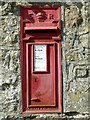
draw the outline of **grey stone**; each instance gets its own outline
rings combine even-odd
[[[81,78],[84,77],[88,77],[88,70],[86,69],[77,69],[76,72],[76,77],[80,78],[81,76]]]
[[[90,3],[85,2],[77,3],[72,3],[68,4],[66,3],[62,3],[61,7],[62,17],[61,19],[64,24],[63,29],[62,54],[62,66],[63,70],[62,68],[63,77],[62,75],[63,85],[63,111],[66,112],[77,111],[75,112],[85,113],[84,115],[80,114],[77,115],[73,113],[72,115],[48,114],[38,114],[24,117],[21,113],[21,83],[20,62],[20,6],[28,5],[32,6],[32,4],[27,2],[8,2],[4,2],[1,4],[0,2],[0,34],[1,32],[0,38],[1,36],[0,45],[0,93],[0,102],[1,102],[0,106],[1,110],[0,112],[1,120],[28,120],[30,119],[35,120],[33,119],[40,120],[38,119],[45,120],[55,120],[53,119],[62,120],[67,120],[90,119],[86,114],[87,113],[89,114],[88,106],[89,100],[88,94],[89,90],[88,81],[90,77],[90,72],[89,68],[90,66],[88,63],[89,50],[89,46],[88,39],[89,31],[88,24],[89,26],[88,20],[90,19],[89,14]],[[15,117],[18,115],[20,117]],[[64,10],[63,12],[63,8],[64,6]]]

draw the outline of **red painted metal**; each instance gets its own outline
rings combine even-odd
[[[24,6],[26,7],[21,7],[21,40],[26,39],[24,38],[30,37],[39,38],[39,35],[42,39],[43,37],[43,36],[47,38],[51,38],[53,36],[57,36],[59,35],[61,31],[59,30],[61,29],[60,18],[61,17],[60,14],[60,6],[50,6],[52,7],[48,6],[41,7],[37,6],[29,7]]]
[[[43,113],[62,112],[62,88],[61,69],[61,34],[60,30],[61,26],[60,21],[60,6],[52,6],[54,7],[46,6],[41,7],[39,6],[35,6],[31,7],[21,7],[21,28],[20,32],[21,36],[21,69],[22,89],[22,110],[23,114],[28,113]],[[34,68],[34,45],[46,45],[46,70],[44,71],[35,71]]]

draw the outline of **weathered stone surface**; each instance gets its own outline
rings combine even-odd
[[[84,77],[82,78],[86,77],[84,78],[88,77],[88,70],[86,69],[80,68],[76,70],[76,77],[80,78]]]
[[[31,6],[33,4],[26,2],[12,2],[8,3],[0,2],[0,37],[1,35],[0,44],[0,96],[0,114],[1,120],[35,120],[50,120],[79,120],[77,119],[85,120],[83,119],[88,120],[90,119],[90,115],[88,115],[90,112],[88,108],[89,104],[89,98],[88,96],[90,92],[90,88],[88,84],[89,83],[90,73],[90,65],[88,62],[89,52],[90,46],[89,48],[88,37],[90,31],[88,25],[89,25],[88,20],[90,20],[90,6],[88,2],[66,4],[62,3],[62,7],[61,11],[62,17],[61,19],[64,24],[63,29],[62,54],[62,58],[63,88],[63,110],[65,113],[68,112],[67,114],[38,114],[34,115],[32,114],[27,117],[23,117],[21,113],[21,84],[20,63],[20,6],[25,5],[29,5]],[[79,113],[83,113],[84,114],[79,114]],[[41,3],[44,5],[46,4]],[[64,11],[63,9],[64,6]]]
[[[14,16],[10,16],[12,15],[9,16],[5,18],[2,17],[1,19],[2,27],[2,33],[4,34],[1,34],[2,44],[2,46],[9,47],[9,46],[14,48],[17,49],[18,48],[19,50],[19,42],[20,44],[19,35],[19,28],[17,19],[20,19]]]
[[[65,13],[65,17],[66,25],[65,23],[67,29],[69,26],[69,28],[72,27],[78,27],[81,23],[82,25],[83,19],[80,12],[78,7],[76,6],[70,6],[66,8]],[[67,18],[67,16],[68,16],[68,17]]]
[[[12,5],[12,3],[8,3],[2,2],[2,4],[1,8],[2,14],[0,15],[8,15],[9,13],[13,13],[14,11],[15,2],[14,1]]]
[[[64,109],[64,111],[70,111],[85,112],[89,112],[88,110],[88,106],[89,102],[88,97],[89,94],[87,90],[89,86],[88,87],[89,76],[90,76],[89,72],[90,68],[88,68],[89,64],[88,63],[89,50],[88,43],[88,32],[89,34],[88,23],[87,12],[88,4],[86,3],[82,3],[80,6],[77,2],[76,4],[70,5],[68,5],[65,9],[65,26],[64,30],[65,34],[64,42],[62,46],[64,52],[63,56],[65,56],[63,62],[63,79],[64,91],[63,95],[64,99],[64,105],[63,103]]]

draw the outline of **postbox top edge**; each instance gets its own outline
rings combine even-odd
[[[47,10],[52,10],[56,9],[56,12],[57,10],[60,15],[61,13],[61,9],[60,5],[50,6],[37,6],[33,5],[35,6],[20,6],[20,16],[23,16],[24,15],[24,11],[27,12],[25,11],[32,10],[40,10],[38,9]]]
[[[44,9],[42,8],[49,9],[55,9],[56,8],[57,9],[62,7],[59,5],[49,6],[45,5],[47,6],[41,6],[33,5],[31,6],[20,6],[21,9],[33,9],[37,8],[41,9],[39,8]]]

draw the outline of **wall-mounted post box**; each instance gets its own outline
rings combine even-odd
[[[21,7],[21,56],[21,62],[22,90],[22,109],[23,113],[39,113],[62,112],[62,89],[61,70],[61,35],[60,10],[60,6],[34,6],[30,7]]]

